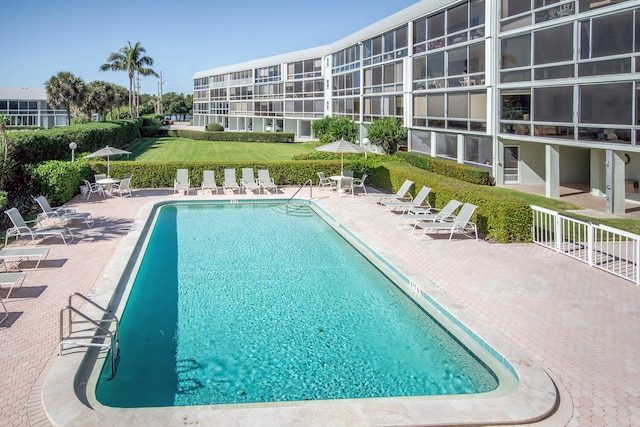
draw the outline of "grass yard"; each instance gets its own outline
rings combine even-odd
[[[162,137],[160,138],[140,138],[126,150],[133,152],[129,159],[143,161],[197,161],[214,159],[224,161],[253,161],[257,162],[264,161],[272,161],[291,160],[295,154],[314,152],[318,143],[314,141],[298,143],[256,143],[199,141],[182,138]]]

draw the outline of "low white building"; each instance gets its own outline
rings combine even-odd
[[[4,114],[9,126],[38,126],[47,129],[59,126],[67,126],[67,114],[66,110],[57,110],[50,107],[47,102],[46,90],[43,88],[0,88],[0,114]]]

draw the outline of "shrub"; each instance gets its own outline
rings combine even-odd
[[[224,131],[224,126],[218,123],[210,123],[206,125],[206,131],[213,132],[220,132]]]
[[[82,179],[89,179],[91,172],[87,159],[79,159],[75,162],[55,160],[42,162],[34,165],[28,165],[24,168],[32,177],[31,185],[30,187],[32,196],[45,195],[52,204],[60,205],[65,203],[75,196],[79,191],[79,186],[82,185]]]
[[[319,141],[324,144],[332,142],[341,139],[352,142],[357,140],[358,131],[356,123],[344,117],[326,117],[322,119],[314,121],[312,125],[312,129],[314,134]]]
[[[483,185],[491,185],[492,181],[490,173],[487,170],[472,166],[460,164],[449,160],[440,159],[429,156],[416,153],[397,152],[395,156],[406,161],[410,164],[414,166],[437,174],[454,178],[471,183]]]
[[[396,117],[384,117],[374,121],[368,129],[367,137],[369,138],[372,144],[380,146],[384,151],[385,153],[390,154],[396,151],[397,145],[402,141],[406,141],[407,137],[407,130],[400,123],[399,119]]]
[[[296,140],[294,133],[280,132],[205,132],[194,130],[170,130],[167,132],[168,136],[186,138],[196,140],[215,141],[238,142],[263,142],[286,143],[292,143]]]

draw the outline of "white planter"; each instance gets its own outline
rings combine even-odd
[[[87,193],[88,189],[86,185],[82,185],[79,187],[80,193],[80,194],[84,196]]]

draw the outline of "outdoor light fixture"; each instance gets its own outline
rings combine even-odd
[[[70,144],[69,142],[69,147],[71,150],[71,158],[72,164],[75,160],[75,149],[77,148],[77,144],[75,142],[71,142]]]
[[[370,142],[370,140],[369,139],[365,137],[362,141],[362,143],[365,147],[366,151],[365,152],[365,159],[369,158],[368,157],[368,150]]]

